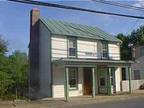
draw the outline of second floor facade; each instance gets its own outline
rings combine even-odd
[[[80,25],[68,23],[61,22],[61,21],[49,20],[46,22],[44,22],[46,21],[41,19],[40,24],[40,38],[42,47],[40,47],[40,49],[47,48],[45,45],[50,46],[49,50],[52,59],[68,58],[85,59],[90,59],[109,60],[120,60],[120,47],[121,41],[117,40],[117,38],[112,36],[97,28]],[[46,41],[47,38],[49,38],[50,41]]]
[[[52,58],[76,58],[93,59],[97,59],[116,60],[120,60],[120,43],[107,41],[103,40],[97,40],[85,38],[80,38],[73,36],[63,36],[57,35],[59,36],[53,35],[51,38],[52,43],[51,41]]]

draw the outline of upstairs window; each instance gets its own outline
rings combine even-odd
[[[76,57],[77,53],[77,46],[76,48],[77,45],[76,38],[69,38],[68,41],[68,56],[71,57]]]
[[[108,43],[106,42],[102,42],[102,58],[108,58]]]

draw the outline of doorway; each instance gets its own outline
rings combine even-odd
[[[98,90],[100,94],[107,94],[107,85],[108,87],[107,78],[107,68],[98,68]]]
[[[91,95],[92,93],[92,68],[88,68],[90,67],[86,68],[88,67],[84,68],[83,69],[83,76],[84,80],[83,78],[84,82],[84,88],[83,86],[84,91],[84,95]]]

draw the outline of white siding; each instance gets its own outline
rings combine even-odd
[[[116,92],[117,92],[121,91],[121,87],[120,89],[121,85],[120,87],[121,79],[121,68],[119,67],[117,68],[116,69],[115,74],[115,78],[116,88]]]
[[[97,42],[92,40],[88,40],[84,39],[86,40],[82,39],[78,39],[80,40],[77,40],[77,46],[78,54],[78,58],[95,58],[96,60],[97,56]]]
[[[65,93],[64,89],[65,79],[64,75],[65,69],[66,68],[61,65],[54,65],[53,68],[53,97],[56,98],[61,98],[65,96],[64,91]],[[69,96],[81,96],[83,93],[83,86],[82,88],[83,80],[83,75],[82,68],[78,68],[78,89],[76,90],[70,90],[69,92]]]
[[[114,43],[109,43],[108,46],[109,51],[109,55],[110,59],[119,60],[120,60],[120,46]]]
[[[52,56],[53,58],[57,57],[61,58],[62,57],[67,57],[67,38],[63,36],[53,36],[52,39]]]

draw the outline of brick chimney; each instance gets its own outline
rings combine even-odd
[[[39,82],[39,21],[40,11],[37,9],[35,8],[31,10],[30,15],[30,36],[29,51],[29,61],[30,65],[29,80],[29,84],[31,89],[30,93],[32,94],[30,95],[37,93],[39,90],[39,85],[40,87]]]

